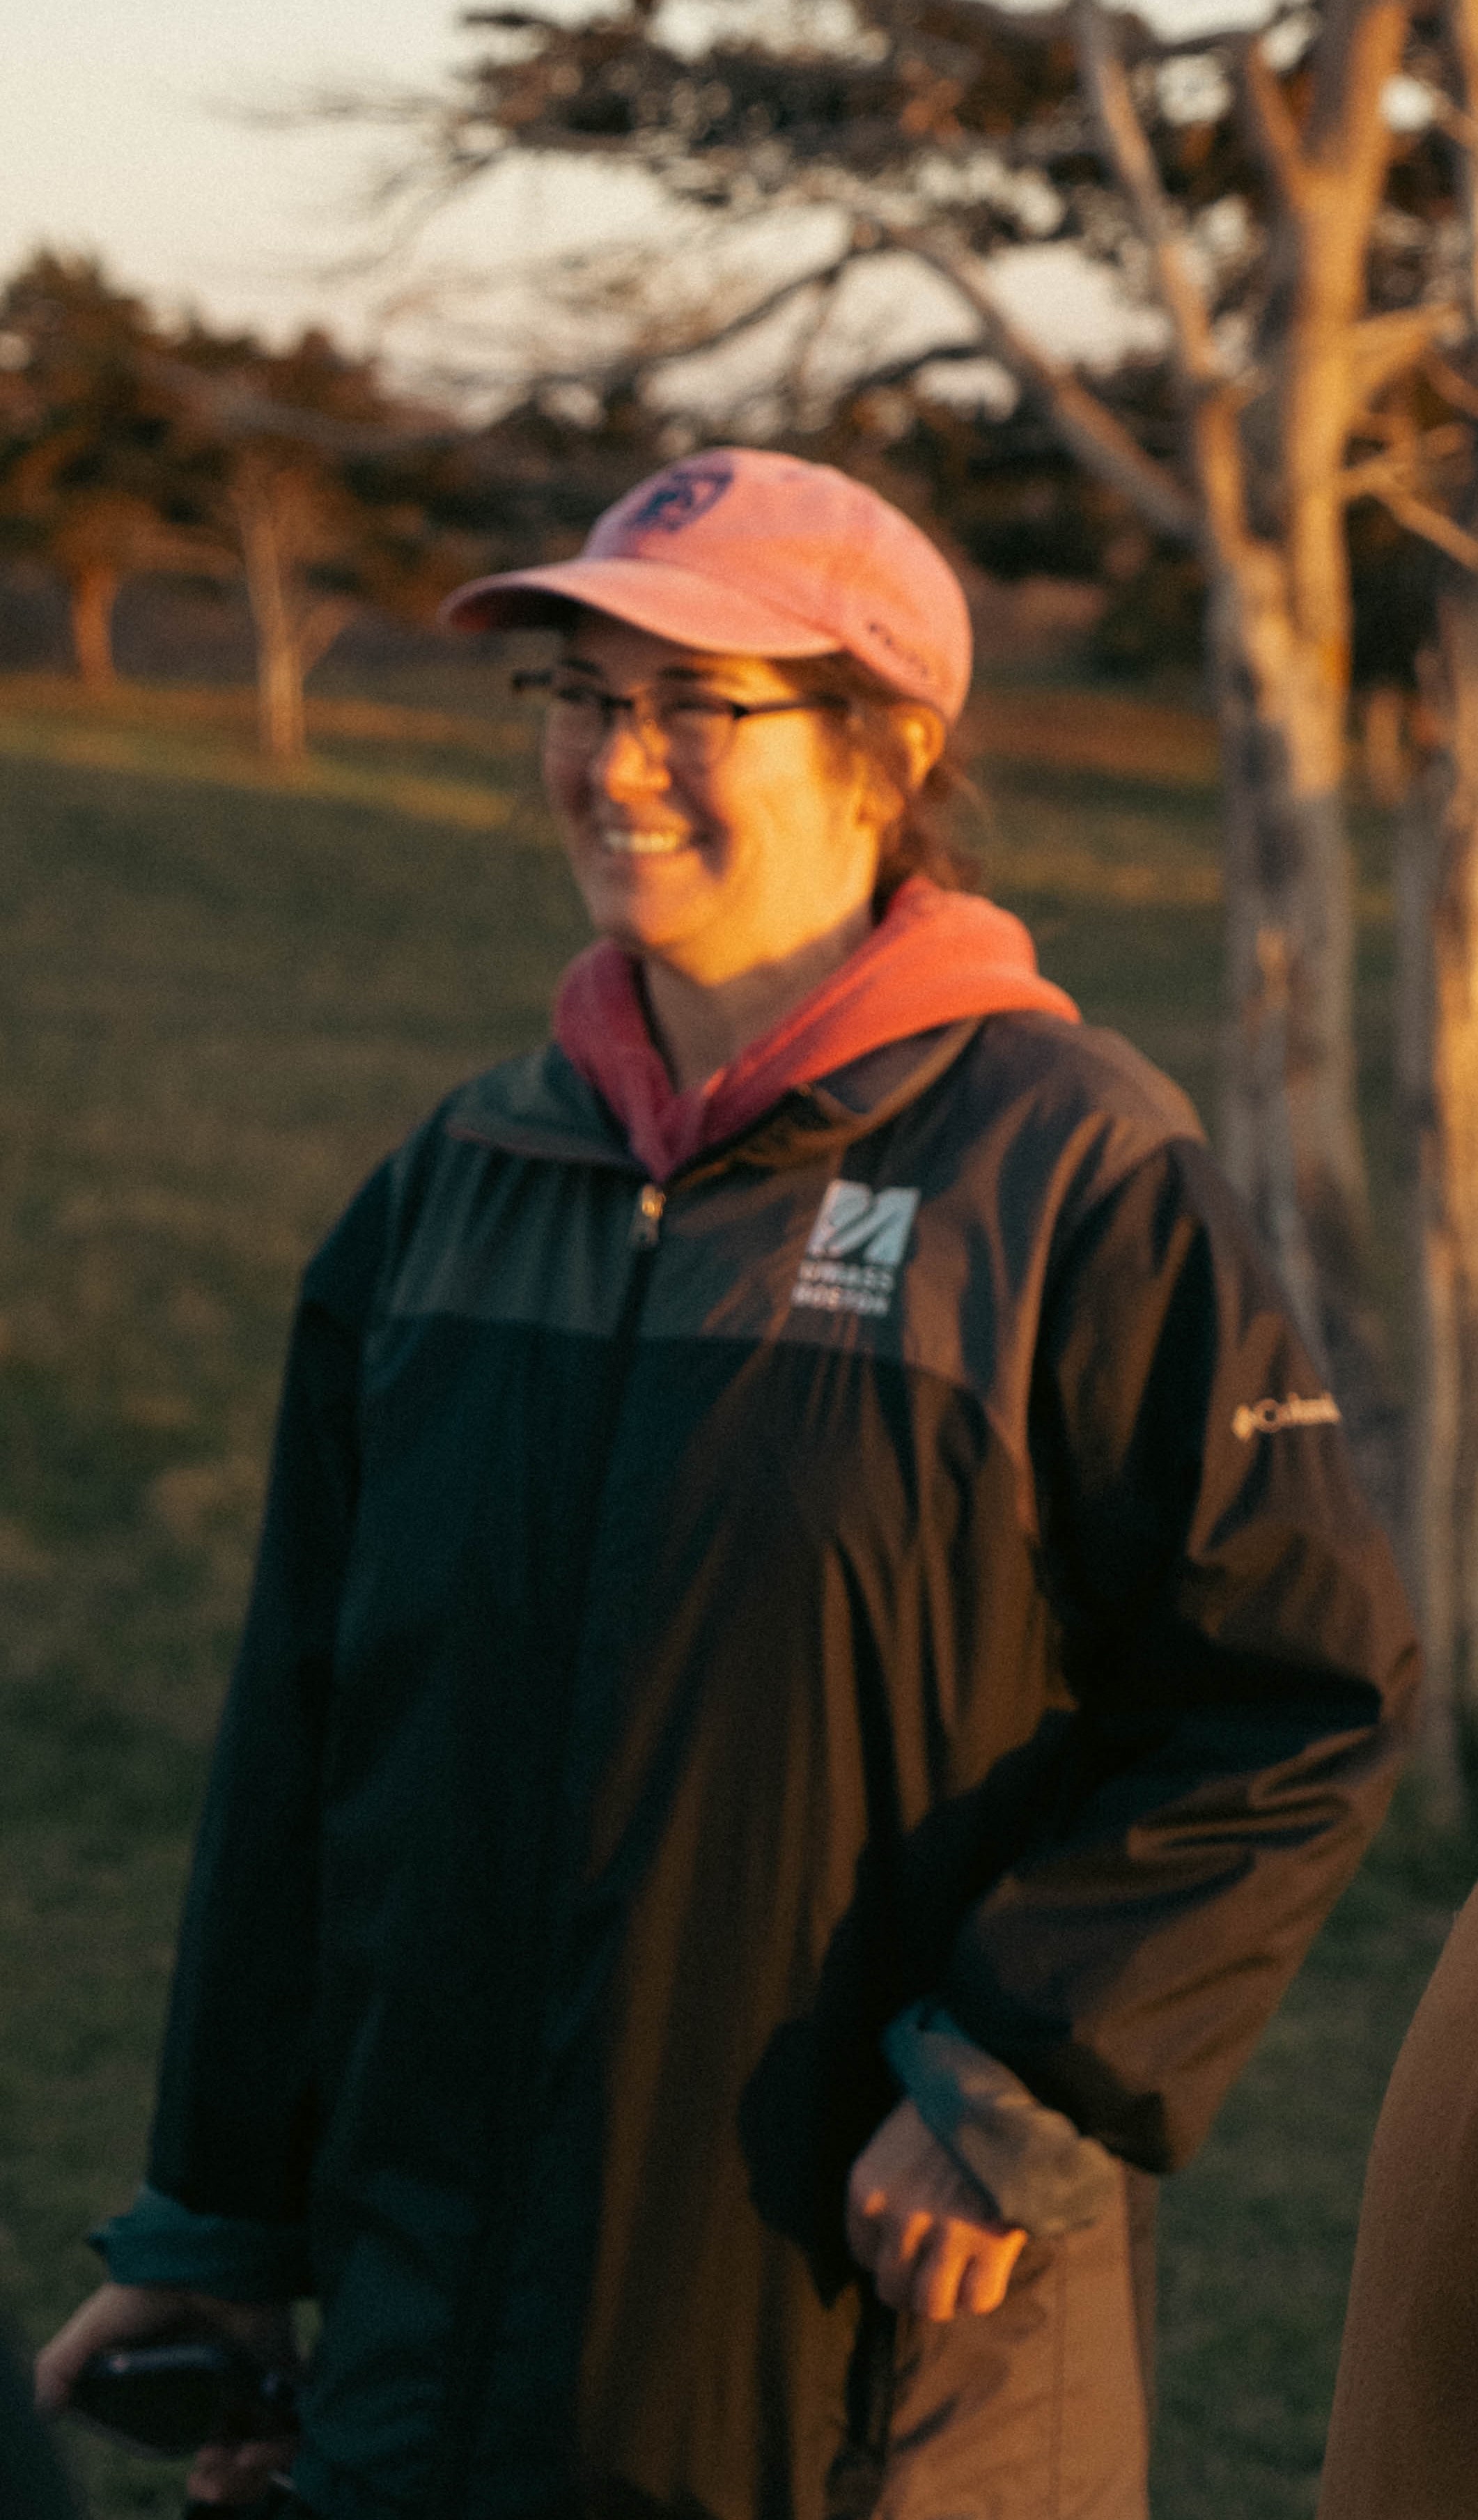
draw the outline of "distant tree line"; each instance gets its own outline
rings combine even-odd
[[[694,435],[692,420],[663,411],[633,375],[612,372],[577,397],[560,379],[540,380],[495,422],[474,426],[385,382],[378,365],[314,329],[284,349],[194,320],[171,327],[90,257],[38,251],[0,292],[0,558],[40,560],[65,586],[75,670],[95,690],[114,679],[112,624],[119,592],[133,578],[164,576],[247,596],[256,652],[262,743],[279,758],[302,748],[304,677],[358,610],[426,624],[446,589],[470,572],[574,548],[601,508]],[[1038,576],[1102,584],[1103,611],[1088,642],[1091,666],[1137,675],[1179,664],[1194,650],[1204,585],[1194,556],[1146,528],[1122,493],[1083,471],[1032,407],[989,420],[907,376],[858,380],[820,417],[784,409],[768,436],[872,476],[978,568],[1006,582]],[[1150,369],[1123,381],[1126,392],[1163,399],[1163,380]],[[751,416],[738,413],[733,432],[753,434]]]
[[[541,379],[496,422],[474,426],[384,382],[377,364],[312,329],[282,350],[196,319],[171,328],[91,257],[41,250],[0,291],[0,559],[43,562],[65,587],[73,663],[84,684],[102,690],[115,677],[112,627],[119,593],[132,579],[162,576],[246,595],[256,650],[263,745],[280,758],[302,748],[302,680],[347,623],[364,609],[425,625],[448,588],[470,572],[574,548],[603,505],[695,435],[692,417],[663,411],[633,373],[607,373],[577,397],[563,379]],[[1148,526],[1125,493],[1084,469],[1033,404],[987,416],[908,372],[857,379],[821,415],[783,405],[765,435],[873,478],[976,567],[1005,584],[1045,577],[1099,586],[1101,608],[1083,644],[1088,670],[1136,677],[1185,668],[1198,653],[1206,577],[1196,553]],[[1367,505],[1357,516],[1358,678],[1364,687],[1415,690],[1414,659],[1431,608],[1431,570],[1404,535]],[[1129,360],[1111,389],[1163,436],[1172,426],[1162,364]],[[751,435],[753,413],[712,425]]]
[[[245,586],[255,643],[262,744],[280,758],[303,746],[303,678],[356,612],[368,608],[413,622],[428,622],[447,588],[475,570],[578,543],[595,514],[659,456],[654,421],[615,407],[579,426],[543,404],[520,404],[491,427],[473,428],[386,384],[374,361],[347,351],[314,329],[283,350],[193,320],[173,327],[112,282],[95,259],[42,250],[0,292],[0,560],[29,557],[53,568],[66,589],[75,668],[86,684],[103,689],[114,678],[112,623],[120,588],[137,576],[166,574],[208,587]]]

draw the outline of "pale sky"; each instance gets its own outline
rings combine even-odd
[[[285,132],[242,127],[228,110],[285,101],[318,85],[436,88],[466,44],[449,0],[265,0],[212,11],[196,0],[4,0],[4,148],[0,152],[0,274],[11,272],[40,243],[100,251],[114,277],[169,311],[193,302],[213,322],[250,324],[278,338],[308,320],[325,320],[344,339],[426,350],[429,335],[404,308],[425,291],[468,319],[459,346],[448,327],[449,357],[474,373],[481,343],[518,330],[517,300],[495,296],[497,277],[536,254],[583,243],[671,238],[671,213],[654,222],[646,180],[583,166],[516,164],[438,220],[403,267],[361,277],[327,274],[360,240],[351,207],[382,142],[347,128]],[[1019,306],[1029,320],[1050,305],[1062,347],[1094,340],[1103,308],[1078,297],[1062,249],[1040,248]],[[1264,18],[1274,0],[1140,0],[1177,32]],[[399,299],[402,311],[386,323],[385,301]]]
[[[211,11],[195,0],[5,0],[3,148],[0,152],[0,270],[9,271],[39,243],[101,250],[117,279],[166,305],[195,302],[217,321],[258,324],[274,334],[320,315],[350,331],[386,285],[320,276],[357,241],[350,205],[375,153],[365,134],[342,130],[276,131],[245,128],[231,119],[231,107],[271,105],[321,84],[435,88],[462,46],[447,0],[266,0]],[[510,218],[486,194],[450,221],[437,250],[478,253],[490,265],[580,227],[580,212],[531,193]]]

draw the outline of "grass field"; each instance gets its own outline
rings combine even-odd
[[[320,704],[313,761],[291,781],[264,777],[236,696],[123,695],[110,710],[80,710],[66,689],[19,679],[0,689],[0,1135],[6,1169],[0,1262],[0,1958],[7,2034],[0,2056],[0,2296],[33,2336],[73,2304],[95,2271],[79,2236],[136,2179],[185,1846],[246,1580],[288,1309],[297,1267],[363,1172],[455,1077],[539,1035],[551,981],[581,933],[575,902],[533,797],[526,734],[475,713],[470,684],[432,717],[391,702]],[[1395,1824],[1337,1914],[1199,2161],[1166,2194],[1157,2520],[1292,2520],[1311,2511],[1365,2150],[1390,2057],[1473,1868],[1462,1849],[1422,1849],[1409,1822]],[[1210,1103],[1219,957],[1214,798],[1203,730],[1132,716],[1094,736],[1093,706],[1077,694],[1031,718],[1024,702],[997,716],[984,859],[992,887],[1033,921],[1047,968]],[[1362,1037],[1371,1136],[1387,1216],[1388,933],[1372,830],[1363,926]],[[76,2445],[99,2520],[178,2510],[176,2473]],[[1068,759],[1041,757],[1070,717]]]

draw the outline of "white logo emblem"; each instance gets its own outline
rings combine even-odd
[[[1233,1434],[1241,1441],[1250,1441],[1255,1434],[1269,1434],[1296,1426],[1341,1422],[1341,1413],[1331,1392],[1326,1392],[1312,1398],[1293,1396],[1281,1401],[1269,1397],[1250,1405],[1242,1404],[1235,1410],[1232,1422]]]
[[[886,1315],[919,1201],[919,1192],[909,1188],[872,1192],[863,1184],[839,1178],[829,1187],[813,1227],[791,1297],[791,1305],[873,1316]]]

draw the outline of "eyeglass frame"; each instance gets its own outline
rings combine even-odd
[[[711,767],[725,756],[736,726],[745,719],[805,711],[850,712],[852,701],[842,693],[804,695],[746,703],[718,693],[705,691],[688,696],[714,716],[728,721],[728,732]],[[589,682],[581,687],[601,713],[601,730],[587,749],[593,757],[609,739],[617,712],[629,710],[633,729],[646,743],[648,728],[655,730],[665,744],[671,745],[671,732],[662,726],[659,712],[653,706],[649,689],[630,694],[609,693]],[[545,693],[553,698],[555,681],[565,669],[558,667],[517,671],[510,679],[515,694]]]

